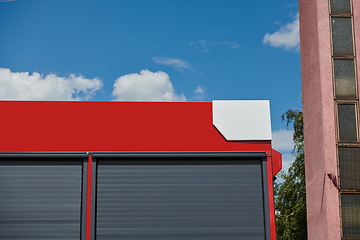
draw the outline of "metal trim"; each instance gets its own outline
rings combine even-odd
[[[92,161],[92,167],[91,176],[92,174],[91,183],[91,208],[90,215],[91,213],[90,222],[90,240],[95,240],[96,238],[96,222],[97,216],[96,212],[97,208],[97,161],[93,156]]]
[[[28,158],[52,158],[56,157],[61,158],[76,158],[80,157],[82,158],[86,158],[88,157],[88,153],[66,153],[68,152],[61,153],[57,152],[53,153],[43,153],[39,152],[29,153],[30,152],[22,153],[8,153],[0,152],[0,157],[17,158],[21,157]]]
[[[248,157],[255,158],[267,158],[267,152],[123,152],[115,153],[111,152],[105,153],[96,153],[96,152],[91,155],[95,158],[152,158],[180,158],[189,157],[202,158],[206,157],[208,158],[231,157],[239,157],[244,158]]]
[[[95,152],[91,154],[93,157],[102,158],[116,158],[120,157],[135,158],[151,157],[158,158],[165,158],[172,157],[170,158],[197,157],[201,158],[204,157],[209,157],[213,158],[220,157],[239,157],[243,158],[245,157],[258,158],[262,158],[267,157],[267,152]],[[65,152],[44,153],[40,152],[36,152],[12,153],[8,153],[0,152],[0,157],[4,157],[17,158],[21,157],[30,158],[43,158],[41,157],[48,158],[52,157],[67,158],[65,157],[74,158],[80,157],[87,158],[89,154],[88,152],[73,153]]]
[[[267,177],[267,164],[266,159],[264,159],[261,164],[262,175],[263,193],[263,200],[264,218],[265,238],[266,239],[270,240],[271,238],[271,232],[270,227],[271,229],[270,221],[270,217],[269,198],[268,180]]]
[[[81,219],[81,232],[80,239],[82,240],[86,240],[86,230],[87,206],[87,179],[88,163],[88,159],[84,159],[83,161],[82,170],[82,200],[81,205],[82,203],[81,212],[82,210]]]

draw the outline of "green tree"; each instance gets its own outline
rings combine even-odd
[[[305,178],[304,151],[303,118],[303,112],[300,110],[289,110],[282,115],[282,120],[287,122],[287,128],[292,123],[294,131],[293,136],[294,147],[292,153],[296,157],[295,160],[290,167],[287,173],[281,171],[278,176],[284,181],[280,183],[275,183],[274,189],[275,201],[276,223],[277,240],[300,240],[307,239],[306,199]]]

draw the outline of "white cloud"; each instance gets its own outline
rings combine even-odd
[[[282,154],[282,168],[281,170],[285,172],[286,173],[287,173],[289,168],[294,161],[296,157],[291,154]]]
[[[78,76],[71,74],[66,77],[60,77],[54,74],[51,74],[44,76],[36,72],[31,75],[27,72],[13,72],[9,69],[4,68],[0,68],[0,99],[15,100],[77,100],[84,99],[86,100],[92,98],[95,94],[95,92],[101,89],[103,85],[103,82],[97,78],[92,79],[88,79],[80,75]]]
[[[195,71],[191,68],[191,64],[185,61],[175,58],[156,57],[155,57],[151,58],[157,63],[159,64],[166,65],[171,65],[178,71],[183,72],[184,69],[189,69],[187,70]]]
[[[197,93],[202,94],[204,93],[204,90],[200,87],[202,86],[198,86],[196,90],[193,92]]]
[[[293,141],[292,139],[293,135],[293,131],[282,129],[281,130],[273,131],[272,136],[272,142],[273,148],[279,151],[292,151],[293,149]]]
[[[190,45],[191,45],[198,49],[202,49],[202,51],[206,52],[210,52],[208,48],[208,46],[216,44],[214,42],[210,42],[205,40],[197,40],[196,42],[190,41]]]
[[[228,45],[232,48],[230,49],[235,49],[241,47],[235,42],[228,42],[224,41],[219,44],[226,45]]]
[[[287,50],[293,50],[291,49],[299,50],[300,43],[299,32],[299,15],[297,12],[295,19],[292,23],[287,23],[287,25],[281,27],[279,30],[272,34],[268,33],[264,36],[263,41],[264,44],[268,44],[275,47],[282,47],[286,49]]]
[[[209,47],[209,46],[222,45],[228,45],[231,49],[235,49],[240,47],[238,43],[234,42],[225,41],[219,42],[212,42],[204,40],[199,40],[195,41],[191,41],[190,44],[191,45],[195,47],[197,49],[199,49],[205,52],[210,52]]]
[[[286,7],[289,7],[290,8],[294,6],[294,4],[288,4],[284,3],[285,8]]]
[[[152,72],[148,70],[141,70],[140,74],[136,73],[122,76],[116,79],[114,85],[113,84],[114,89],[112,93],[113,97],[117,100],[154,101],[186,101],[185,95],[181,94],[180,96],[176,94],[168,74],[164,72],[160,71],[156,72]]]
[[[204,100],[206,88],[200,87],[202,86],[197,86],[197,90],[196,88],[194,92],[196,95],[190,100],[195,101],[202,101]]]

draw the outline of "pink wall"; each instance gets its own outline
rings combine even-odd
[[[305,146],[305,159],[307,202],[308,226],[308,232],[309,240],[330,239],[341,239],[340,224],[339,199],[338,190],[327,176],[328,172],[337,176],[337,166],[336,147],[334,102],[332,74],[329,5],[328,0],[299,0],[300,30],[301,57],[303,99]]]

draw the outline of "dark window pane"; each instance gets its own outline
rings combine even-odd
[[[337,56],[342,55],[354,55],[353,48],[352,26],[352,19],[350,18],[337,17],[333,17],[331,18],[332,26],[332,35],[333,51],[333,55]]]
[[[340,188],[343,190],[355,190],[360,191],[360,148],[340,147],[339,148],[339,161],[340,183]]]
[[[352,59],[334,59],[334,71],[335,91],[336,99],[355,99],[356,97],[356,86],[355,75],[354,60]]]
[[[339,134],[340,142],[356,142],[357,140],[356,116],[355,109],[355,104],[338,104],[338,114]]]
[[[330,0],[331,8],[331,13],[336,14],[347,13],[351,13],[351,5],[350,0]]]
[[[343,194],[345,193],[341,194],[341,204],[342,220],[343,238],[346,239],[355,239],[360,238],[360,194]]]

